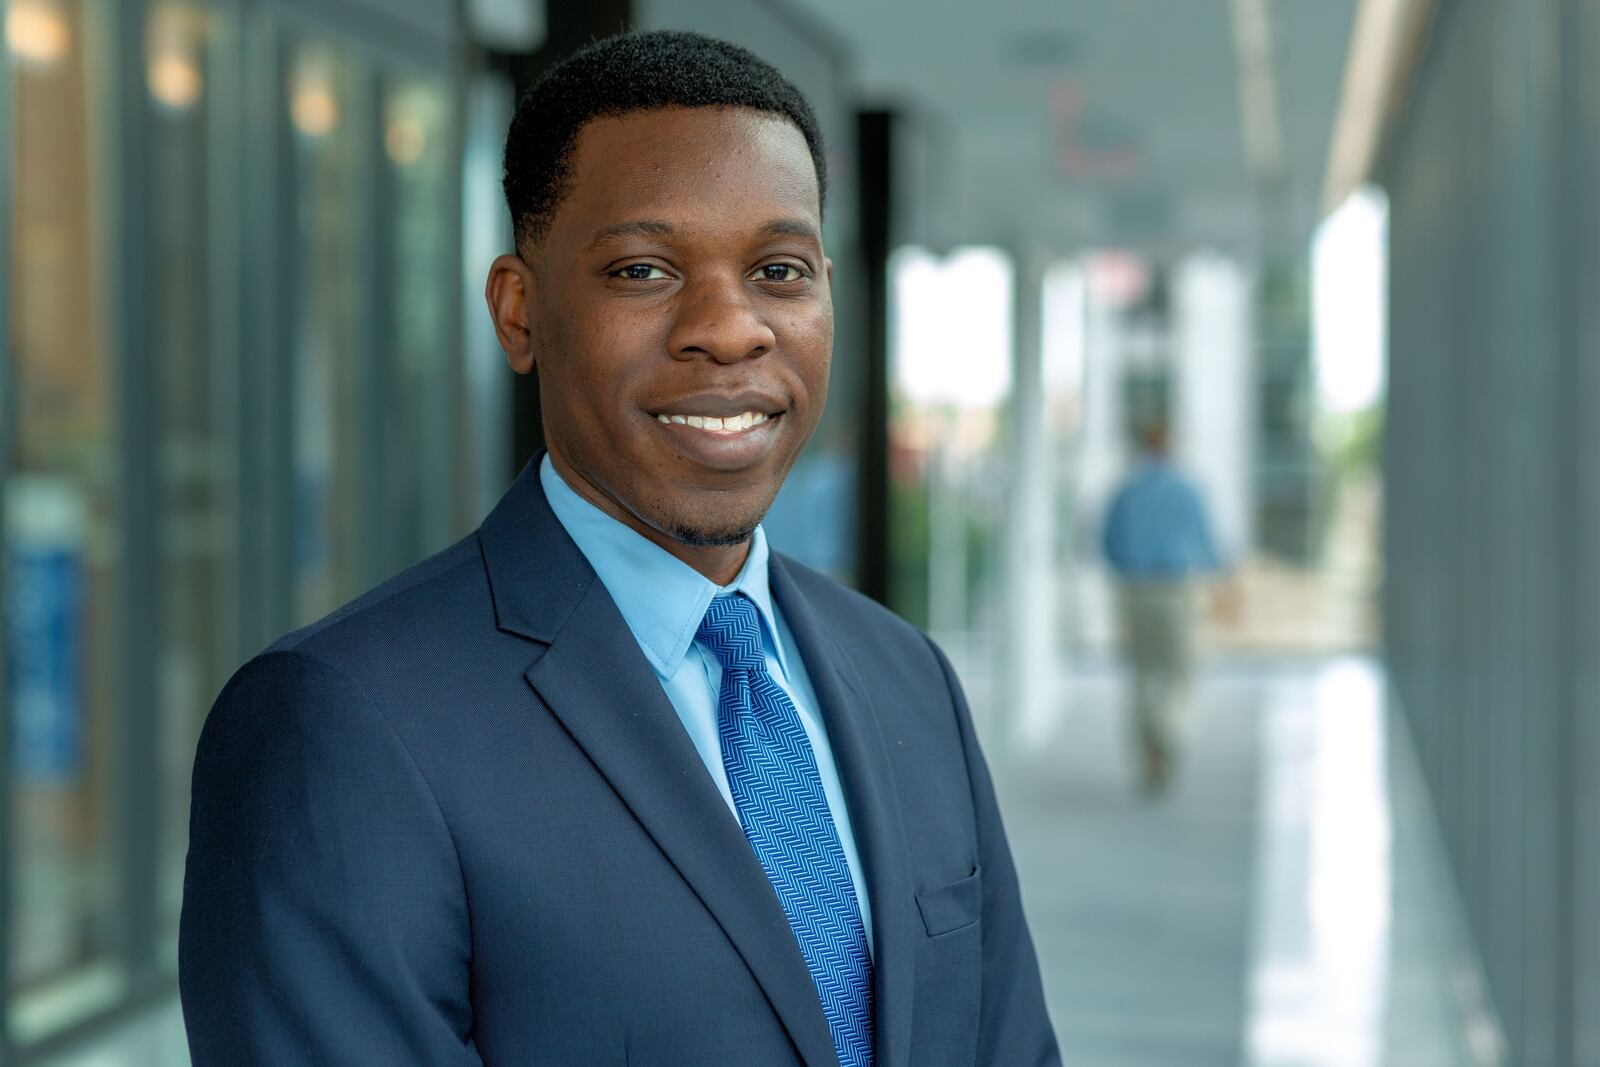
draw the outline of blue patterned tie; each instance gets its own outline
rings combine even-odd
[[[780,900],[816,986],[842,1067],[869,1067],[873,1062],[872,966],[861,915],[848,865],[826,799],[812,749],[793,702],[767,672],[757,610],[743,593],[715,597],[696,634],[723,666],[717,714],[723,761],[741,825]]]

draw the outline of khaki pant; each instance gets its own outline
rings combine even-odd
[[[1148,778],[1161,785],[1183,736],[1192,688],[1196,655],[1197,585],[1191,579],[1124,581],[1118,591],[1123,648],[1134,672],[1133,701],[1134,718]]]

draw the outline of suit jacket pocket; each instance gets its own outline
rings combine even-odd
[[[928,937],[935,937],[962,929],[978,921],[981,910],[981,894],[980,869],[975,867],[971,874],[951,884],[921,891],[915,895]]]

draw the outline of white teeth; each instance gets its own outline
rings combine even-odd
[[[725,433],[740,432],[768,421],[771,416],[761,412],[745,412],[738,415],[725,417],[667,414],[657,414],[658,420],[664,424],[685,425],[710,431]]]

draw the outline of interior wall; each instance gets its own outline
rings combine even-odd
[[[1386,448],[1386,643],[1391,673],[1421,759],[1511,1063],[1564,1064],[1596,1061],[1593,1009],[1597,958],[1596,918],[1593,768],[1596,762],[1595,619],[1600,460],[1591,409],[1600,398],[1593,294],[1600,274],[1594,217],[1596,121],[1592,67],[1600,55],[1593,7],[1576,0],[1475,1],[1440,6],[1409,112],[1396,131],[1381,174],[1391,199],[1390,380]]]

